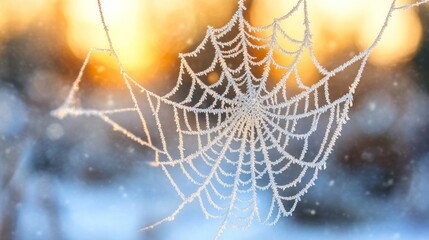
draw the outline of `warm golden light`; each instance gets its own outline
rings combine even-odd
[[[340,53],[346,51],[364,51],[372,44],[384,21],[391,3],[390,1],[356,0],[319,0],[317,1],[309,1],[309,10],[314,49],[317,57],[322,64],[333,63]],[[418,49],[422,36],[422,25],[415,9],[396,12],[392,18],[382,40],[374,51],[369,60],[371,63],[382,66],[400,63],[410,58]],[[254,0],[251,11],[251,19],[253,24],[261,26],[271,23],[273,18],[283,16],[286,10],[295,5],[297,1],[267,0]],[[298,35],[304,31],[302,16],[297,14],[288,20],[289,24],[282,27],[292,35]],[[300,69],[310,69],[304,72],[304,79],[311,79],[305,82],[310,84],[317,80],[316,76],[317,72],[312,68],[312,64],[308,57],[304,57],[299,65]],[[290,47],[292,43],[281,43]],[[285,57],[286,63],[292,60]],[[406,4],[405,0],[399,4]]]
[[[55,4],[56,0],[34,0],[30,1],[26,0],[0,0],[0,42],[2,37],[11,36],[18,34],[24,30],[38,17],[46,15],[47,11]]]
[[[107,22],[117,51],[127,71],[139,77],[151,74],[170,66],[169,64],[176,59],[177,53],[189,50],[200,42],[205,32],[207,25],[220,26],[226,23],[237,7],[237,2],[229,0],[158,0],[154,1],[126,0],[118,1],[102,0]],[[318,0],[309,2],[309,8],[314,47],[318,58],[325,65],[336,61],[339,54],[346,52],[354,53],[365,50],[372,44],[386,16],[386,12],[391,1],[357,0]],[[47,15],[52,14],[55,6],[61,4],[67,26],[65,30],[68,44],[74,55],[83,59],[91,47],[108,47],[97,9],[97,1],[81,0],[31,0],[0,0],[0,39],[18,34]],[[422,38],[422,24],[415,8],[407,10],[395,12],[381,41],[369,59],[371,63],[380,66],[392,65],[404,62],[411,58],[418,48]],[[268,24],[276,17],[283,16],[297,1],[269,0],[252,0],[249,17],[252,23],[259,26]],[[299,68],[305,82],[309,84],[317,80],[317,72],[313,67],[309,56],[303,56]],[[298,10],[284,27],[292,36],[299,37],[303,32],[302,12]],[[112,68],[115,64],[111,58],[100,55],[93,58],[99,63]],[[287,48],[294,48],[293,44],[283,41],[280,43]],[[293,58],[284,58],[282,63],[289,64]],[[408,0],[400,0],[400,5],[412,2]]]
[[[395,13],[392,17],[381,41],[375,49],[369,59],[374,64],[382,66],[394,65],[398,63],[403,62],[410,59],[419,47],[422,37],[422,24],[414,8],[409,10]],[[359,34],[357,38],[359,49],[363,50],[370,46],[378,33],[378,30],[384,22],[385,14],[379,14],[379,9],[385,9],[389,7],[384,1],[379,1],[374,3],[375,7],[369,10],[372,12],[365,18],[361,20],[358,30]]]
[[[224,24],[234,11],[235,3],[230,1],[223,2],[212,0],[190,0],[182,1],[160,0],[154,1],[124,0],[122,1],[103,1],[103,7],[107,23],[117,52],[126,70],[139,76],[155,72],[154,68],[161,68],[177,57],[177,53],[183,51],[196,43],[204,32],[207,24]],[[78,0],[68,0],[64,6],[68,25],[67,33],[69,45],[76,56],[83,58],[88,50],[92,47],[108,47],[106,38],[101,24],[96,1]],[[112,66],[112,62],[107,59],[97,59]]]
[[[143,2],[136,0],[126,0],[122,1],[105,1],[103,5],[105,14],[109,25],[109,30],[115,42],[116,49],[124,65],[132,70],[138,67],[145,68],[149,67],[155,57],[155,49],[151,49],[151,30],[147,23],[140,12],[143,7]],[[93,47],[108,48],[108,43],[103,29],[101,24],[96,1],[76,0],[69,0],[65,6],[65,14],[67,21],[67,39],[71,49],[79,57],[85,56],[88,50]],[[101,54],[97,59],[103,61],[108,61],[110,66],[115,63],[109,58],[103,58]]]
[[[286,12],[287,9],[291,9],[297,3],[294,1],[264,0],[254,0],[251,10],[250,21],[257,26],[264,26],[272,23],[273,19],[283,16]],[[304,15],[302,11],[296,11],[290,18],[280,26],[285,29],[290,36],[297,39],[303,39],[305,28],[303,24]],[[304,53],[298,65],[298,67],[302,80],[305,84],[310,84],[310,79],[314,80],[313,76],[318,73],[316,69],[310,67],[312,62],[310,56]],[[287,56],[277,51],[274,52],[274,56],[278,62],[284,65],[290,65],[294,60],[294,56]],[[289,51],[296,51],[299,47],[298,45],[283,38],[278,39],[280,46]],[[275,77],[280,77],[283,73],[280,71],[274,71],[274,75],[278,75]]]

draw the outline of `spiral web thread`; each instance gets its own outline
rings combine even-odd
[[[326,161],[346,121],[349,109],[352,105],[353,95],[360,80],[368,57],[381,38],[393,11],[414,7],[429,1],[425,0],[406,5],[397,6],[395,0],[392,3],[377,37],[369,48],[332,70],[323,68],[314,55],[306,0],[300,0],[282,17],[274,20],[271,24],[264,27],[254,27],[244,17],[245,8],[244,0],[239,0],[238,9],[227,24],[220,28],[209,27],[201,44],[192,52],[180,54],[180,69],[176,86],[164,96],[160,96],[146,89],[126,73],[114,49],[103,14],[100,0],[98,0],[100,15],[109,44],[107,49],[94,48],[90,50],[65,102],[54,114],[59,117],[72,116],[97,116],[134,141],[153,150],[155,154],[155,164],[161,168],[182,200],[177,209],[168,217],[146,228],[152,228],[166,221],[172,221],[188,203],[198,202],[206,218],[221,218],[222,223],[215,238],[217,239],[228,225],[244,229],[248,228],[255,219],[263,224],[272,225],[278,222],[280,217],[291,215],[300,199],[314,183],[320,170],[326,168]],[[93,51],[108,53],[113,56],[119,66],[121,75],[134,103],[134,107],[108,110],[85,109],[76,106],[76,92]],[[359,64],[358,71],[347,93],[335,99],[331,99],[329,92],[330,79],[355,63]],[[317,83],[307,87],[301,80],[297,66],[304,51],[308,51],[314,65],[322,77]],[[113,120],[111,116],[132,113],[138,115],[145,137],[139,137]],[[298,11],[302,11],[305,30],[301,39],[292,37],[280,26]],[[173,111],[178,146],[171,146],[164,128],[165,121],[160,117],[160,109]],[[177,166],[195,189],[189,194],[185,194],[171,173]],[[190,64],[208,49],[214,55],[211,64],[202,70],[197,70]],[[273,69],[283,72],[279,80],[272,86],[268,85]],[[207,76],[214,72],[220,75],[215,83],[207,84]],[[288,81],[295,81],[299,91],[295,94],[290,94]],[[278,55],[294,59],[288,66],[278,62]],[[284,48],[280,41],[286,41],[297,47],[293,49]],[[266,207],[260,199],[270,196],[270,203]],[[148,121],[156,125],[156,130],[149,131]],[[185,143],[197,145],[193,148],[188,147]],[[265,52],[262,57],[254,52]],[[311,144],[313,137],[317,139],[315,144]],[[321,118],[328,119],[322,123]]]

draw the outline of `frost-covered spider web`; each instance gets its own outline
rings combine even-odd
[[[423,0],[412,4],[397,6],[395,0],[385,12],[385,21],[373,43],[369,48],[332,70],[325,69],[318,61],[314,53],[306,0],[300,0],[280,18],[274,20],[270,25],[263,27],[254,27],[244,17],[245,8],[244,0],[238,1],[238,9],[227,24],[220,28],[209,27],[202,42],[194,51],[179,55],[180,63],[179,76],[175,87],[163,97],[148,90],[126,73],[114,49],[103,14],[100,0],[98,2],[101,18],[109,44],[107,49],[94,48],[89,52],[78,76],[63,106],[54,112],[56,116],[97,116],[132,140],[155,151],[155,165],[162,169],[182,200],[177,209],[168,217],[146,228],[152,228],[164,222],[173,220],[187,204],[197,202],[207,218],[219,218],[223,221],[216,235],[217,239],[228,225],[245,229],[255,220],[263,224],[272,225],[278,222],[281,217],[291,215],[300,199],[314,183],[320,170],[326,168],[326,162],[342,129],[348,118],[348,112],[353,100],[353,95],[362,75],[368,57],[381,38],[391,16],[394,11],[413,7],[429,1]],[[105,52],[112,55],[119,66],[121,75],[134,105],[126,108],[103,110],[89,109],[78,107],[76,97],[83,75],[93,51]],[[358,67],[347,92],[339,96],[330,96],[330,84],[335,76],[356,63]],[[320,80],[309,86],[305,85],[297,66],[305,52],[309,54],[313,64],[320,74]],[[144,134],[139,136],[118,123],[112,118],[118,114],[137,115]],[[303,15],[304,32],[298,37],[290,35],[281,25],[297,14]],[[187,193],[172,173],[178,168],[192,190]],[[203,54],[212,57],[207,67],[196,64]],[[174,117],[170,123],[159,115],[161,111],[170,111]],[[167,124],[174,125],[176,130],[173,134],[166,131]],[[285,57],[293,60],[287,65],[280,60]],[[216,75],[216,81],[209,80]],[[291,91],[291,85],[297,86]],[[260,200],[268,197],[269,201]]]

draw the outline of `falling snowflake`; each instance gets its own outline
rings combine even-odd
[[[154,165],[162,169],[183,202],[170,216],[144,229],[152,228],[164,222],[173,220],[186,205],[197,201],[207,218],[220,218],[224,220],[215,236],[216,240],[229,225],[244,229],[248,228],[254,220],[267,225],[276,224],[281,217],[291,215],[300,199],[314,183],[320,170],[326,168],[326,162],[342,129],[348,118],[348,113],[353,101],[353,96],[369,56],[381,38],[394,11],[414,7],[429,1],[425,0],[407,5],[397,6],[395,0],[386,11],[385,21],[371,47],[330,71],[325,69],[318,61],[314,53],[306,0],[300,0],[282,17],[274,20],[270,25],[263,27],[254,27],[244,17],[245,8],[244,0],[238,1],[238,9],[227,24],[220,28],[209,27],[203,41],[194,51],[179,55],[180,63],[179,75],[176,86],[166,95],[160,96],[146,89],[126,73],[114,49],[103,14],[101,4],[98,0],[99,11],[109,44],[109,49],[93,49],[89,52],[78,76],[64,104],[53,113],[58,117],[73,116],[97,116],[134,141],[153,150],[155,154]],[[77,107],[76,95],[85,69],[94,50],[110,54],[115,58],[134,105],[128,108],[105,110],[96,110]],[[335,75],[355,64],[359,67],[347,93],[335,98],[330,96],[330,84]],[[300,76],[298,66],[304,52],[308,52],[321,77],[319,81],[309,86],[305,85]],[[138,114],[145,137],[141,138],[113,120],[113,114]],[[303,16],[304,32],[300,38],[290,36],[281,25],[297,12],[301,12]],[[160,117],[160,109],[172,111],[178,142],[174,147],[166,137],[165,120]],[[185,194],[171,173],[177,167],[195,188],[191,193]],[[210,65],[202,70],[190,64],[208,51],[213,57]],[[294,60],[289,64],[283,64],[279,59],[285,56]],[[273,85],[274,73],[281,72],[281,76]],[[150,132],[148,125],[149,120],[157,126]],[[282,45],[281,41],[290,43],[290,50]],[[259,198],[269,196],[271,200],[267,203]],[[294,90],[290,89],[291,81],[297,86]],[[155,143],[154,138],[160,139]]]

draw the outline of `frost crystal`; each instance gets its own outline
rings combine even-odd
[[[282,17],[274,20],[270,25],[263,27],[254,27],[243,16],[246,9],[243,0],[239,0],[238,9],[227,24],[220,28],[209,27],[203,41],[194,51],[179,55],[180,63],[179,75],[176,86],[166,95],[160,96],[146,89],[126,73],[114,49],[103,14],[101,4],[98,0],[100,14],[109,44],[109,49],[93,49],[89,52],[78,76],[63,106],[53,113],[57,116],[97,116],[131,139],[153,150],[156,157],[153,165],[161,168],[183,201],[171,215],[144,229],[149,229],[167,221],[172,221],[187,204],[197,201],[207,218],[219,218],[224,219],[215,238],[217,239],[228,225],[246,230],[254,220],[267,225],[274,225],[283,216],[291,215],[300,199],[314,183],[320,170],[326,168],[326,161],[347,119],[349,109],[352,105],[353,95],[362,75],[368,57],[379,41],[393,12],[397,10],[410,8],[429,1],[425,0],[411,4],[399,6],[393,0],[390,9],[386,10],[385,22],[374,42],[369,48],[332,70],[327,70],[319,63],[314,54],[306,0],[300,0]],[[92,51],[101,51],[111,54],[119,65],[121,74],[135,106],[128,108],[105,110],[83,109],[75,105],[77,91]],[[353,65],[358,63],[358,70],[348,92],[334,99],[329,94],[332,77]],[[320,72],[321,80],[310,86],[306,86],[299,75],[298,64],[304,53],[308,52],[315,68]],[[112,115],[121,114],[138,114],[145,135],[142,139],[113,120]],[[300,38],[290,36],[281,25],[298,11],[303,15],[304,32]],[[160,114],[160,109],[172,111],[179,146],[171,147]],[[175,168],[180,168],[186,179],[196,188],[189,194],[185,194],[171,173]],[[197,60],[206,51],[213,55],[212,63],[203,69],[191,66],[191,62]],[[271,85],[274,71],[281,72],[281,77]],[[280,42],[285,40],[296,47],[287,50]],[[290,64],[282,64],[278,56],[293,59]],[[271,199],[266,207],[260,199],[267,196]],[[154,131],[149,131],[148,120],[156,126]],[[209,84],[211,77],[217,76],[216,82]],[[294,91],[290,90],[291,80],[296,87]],[[153,138],[158,138],[160,143],[155,145]]]

